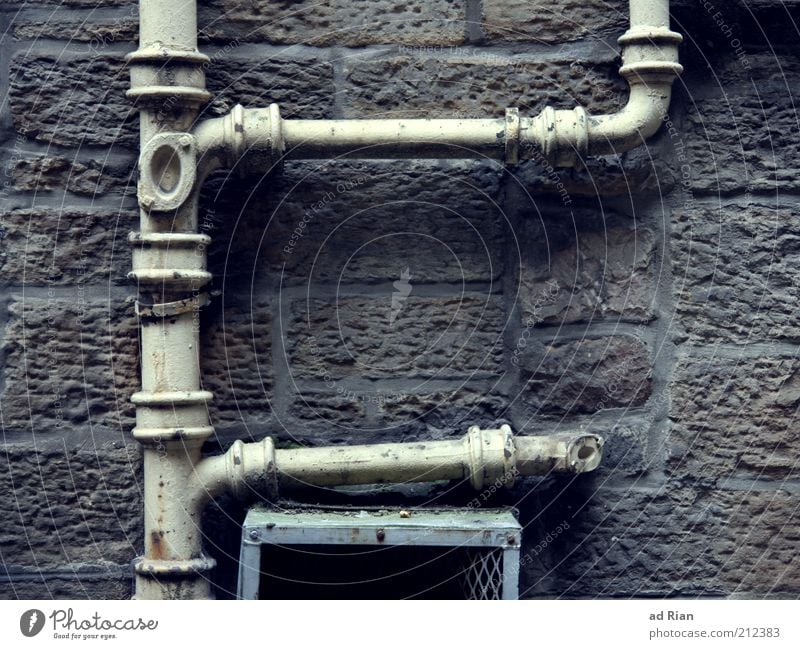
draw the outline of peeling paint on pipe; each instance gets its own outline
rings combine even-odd
[[[577,166],[585,156],[619,153],[641,144],[657,130],[669,105],[672,82],[681,71],[677,49],[682,37],[669,30],[668,0],[630,0],[631,28],[619,39],[624,51],[621,72],[631,87],[629,103],[617,114],[592,116],[580,107],[570,111],[546,108],[536,117],[521,117],[514,107],[502,117],[468,120],[282,120],[278,105],[247,110],[238,105],[226,116],[194,124],[203,105],[210,99],[203,72],[210,60],[197,50],[197,12],[194,0],[140,0],[140,47],[128,57],[132,85],[128,93],[140,108],[140,230],[129,239],[134,249],[131,279],[139,285],[137,309],[142,325],[141,361],[142,390],[132,397],[137,409],[134,436],[144,447],[145,555],[135,560],[137,599],[195,599],[211,597],[208,574],[214,564],[202,551],[201,513],[208,500],[225,491],[242,498],[249,492],[276,495],[279,490],[305,485],[325,486],[430,480],[468,480],[476,490],[499,479],[509,484],[516,475],[542,475],[551,472],[583,473],[597,468],[602,456],[602,438],[592,435],[513,436],[507,426],[493,431],[472,427],[462,440],[424,443],[276,450],[271,439],[249,445],[237,441],[225,455],[202,459],[201,444],[214,433],[206,408],[213,395],[200,389],[199,346],[196,312],[207,301],[203,291],[211,276],[206,269],[207,236],[198,234],[198,195],[206,175],[215,168],[242,164],[243,169],[266,170],[289,158],[363,157],[368,158],[445,157],[498,159],[510,164],[540,156],[555,166]]]
[[[223,492],[268,494],[274,498],[280,490],[302,487],[331,487],[347,485],[392,484],[454,480],[467,480],[477,491],[498,482],[510,488],[517,476],[546,475],[553,473],[582,473],[594,470],[601,461],[603,441],[598,435],[582,433],[536,436],[515,436],[507,425],[497,429],[483,429],[473,426],[463,438],[445,441],[288,449],[275,450],[271,439],[249,444],[238,442],[224,455],[202,460],[197,469],[196,489],[209,498]]]
[[[431,119],[323,120],[281,119],[278,107],[245,109],[238,105],[228,116],[205,121],[194,130],[200,154],[211,167],[240,164],[244,155],[247,169],[266,171],[285,159],[322,159],[339,157],[373,159],[420,158],[490,158],[514,164],[527,159],[542,158],[557,167],[580,167],[587,156],[619,154],[641,145],[659,129],[670,103],[672,83],[682,71],[678,58],[678,47],[683,37],[669,29],[668,0],[631,0],[630,28],[619,40],[623,50],[623,64],[619,72],[631,87],[628,102],[621,111],[610,115],[590,115],[581,107],[570,110],[558,110],[548,107],[534,117],[520,117],[516,108],[508,108],[505,117],[490,119]]]

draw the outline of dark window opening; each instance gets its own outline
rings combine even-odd
[[[285,546],[263,545],[261,552],[261,576],[259,594],[261,599],[492,599],[499,598],[501,579],[501,554],[498,550],[448,547],[303,545]]]

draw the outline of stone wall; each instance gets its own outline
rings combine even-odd
[[[583,427],[605,435],[608,449],[600,471],[574,479],[527,480],[485,502],[518,507],[524,528],[522,591],[524,597],[797,597],[800,534],[796,412],[800,396],[800,326],[795,322],[800,256],[799,128],[794,95],[800,82],[796,27],[800,3],[773,0],[673,0],[674,28],[687,36],[681,55],[686,70],[663,128],[646,146],[619,157],[591,159],[582,170],[555,171],[532,161],[507,170],[490,161],[291,162],[275,177],[215,176],[206,188],[201,213],[204,230],[214,237],[215,301],[203,316],[204,382],[217,396],[211,415],[219,435],[208,451],[271,434],[282,444],[342,444],[460,437],[470,424],[508,424],[531,435]],[[141,551],[141,473],[129,397],[138,385],[137,332],[133,312],[127,232],[136,227],[135,168],[138,120],[124,93],[129,81],[122,56],[136,48],[137,12],[129,0],[11,0],[1,9],[0,86],[5,91],[0,116],[0,410],[4,447],[0,457],[0,597],[128,597],[131,586],[130,560]],[[498,116],[510,105],[531,116],[548,104],[607,113],[625,104],[616,37],[626,28],[627,3],[620,0],[327,0],[200,0],[201,47],[214,61],[206,76],[215,97],[206,114],[221,115],[237,102],[253,107],[278,101],[285,117]],[[209,550],[218,560],[218,597],[230,596],[241,506],[208,511]],[[465,503],[476,494],[434,486],[381,495],[305,493],[305,501],[372,505]]]

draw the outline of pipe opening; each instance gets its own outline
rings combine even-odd
[[[569,460],[573,469],[579,472],[589,472],[598,467],[602,459],[602,440],[595,436],[591,435],[584,435],[576,440],[571,444],[568,452],[569,456]]]
[[[170,145],[164,144],[157,149],[151,158],[150,167],[150,173],[153,184],[161,192],[168,195],[176,191],[180,180],[182,167],[180,157],[177,151]]]

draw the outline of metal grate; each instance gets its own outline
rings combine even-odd
[[[466,599],[485,600],[517,598],[521,527],[509,510],[479,510],[349,511],[300,510],[285,513],[253,508],[248,514],[243,529],[238,591],[239,599],[279,598],[350,599],[372,598],[395,599],[409,597],[431,599]],[[337,574],[344,575],[339,583]]]
[[[471,549],[464,552],[464,566],[461,582],[465,597],[469,600],[495,600],[502,599],[503,581],[503,551],[499,549],[489,550],[482,549],[478,550]]]

